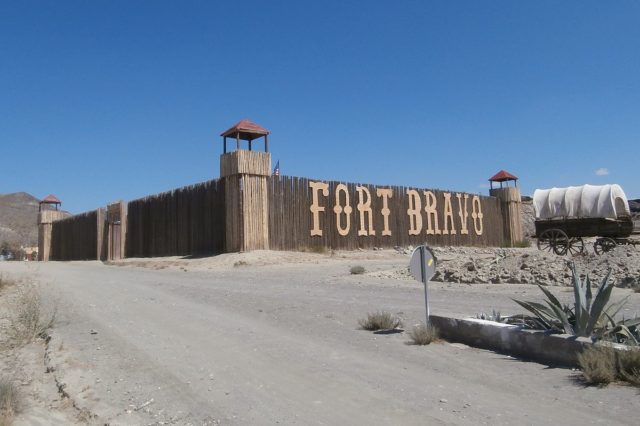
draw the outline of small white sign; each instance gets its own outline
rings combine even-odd
[[[437,259],[429,247],[425,246],[419,246],[414,251],[410,260],[409,269],[410,273],[414,279],[422,283],[428,282],[435,274]]]

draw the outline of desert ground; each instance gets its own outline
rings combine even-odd
[[[422,424],[636,424],[638,388],[616,384],[603,388],[583,386],[577,371],[518,360],[508,356],[444,341],[425,346],[409,345],[406,333],[377,334],[359,329],[358,321],[372,311],[385,310],[402,317],[405,331],[424,320],[423,287],[406,273],[410,250],[377,250],[352,252],[302,253],[261,251],[200,258],[129,259],[109,265],[98,262],[1,262],[0,275],[23,282],[0,292],[0,325],[6,333],[19,286],[31,283],[39,288],[45,312],[57,308],[56,321],[47,338],[12,350],[3,350],[1,374],[15,378],[25,403],[14,424],[108,424],[112,425],[209,424]],[[545,263],[553,264],[549,288],[564,301],[571,299],[566,263],[562,258],[532,262],[540,253],[534,249],[450,249],[438,249],[439,271],[452,270],[445,278],[456,282],[431,282],[430,299],[432,314],[465,317],[496,310],[504,315],[523,311],[510,299],[541,300],[541,291],[533,284],[512,283],[504,269],[541,269]],[[640,311],[640,295],[627,288],[615,288],[613,299],[631,296],[623,314],[628,318]],[[502,277],[493,283],[464,283],[470,273],[493,274]],[[623,251],[616,262],[636,265],[636,254]],[[363,265],[365,274],[351,275],[351,266]],[[592,259],[585,264],[597,274],[601,271]]]

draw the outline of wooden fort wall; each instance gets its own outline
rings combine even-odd
[[[506,220],[503,199],[460,192],[400,186],[388,186],[315,180],[301,177],[248,175],[238,178],[234,176],[213,180],[138,199],[55,221],[51,225],[50,259],[57,260],[117,259],[123,257],[144,257],[201,255],[231,251],[267,248],[278,250],[297,250],[323,247],[350,250],[361,248],[403,246],[425,244],[440,246],[504,246],[514,242],[508,240],[510,221]],[[251,178],[257,181],[256,188],[266,187],[259,191],[253,189]],[[256,242],[247,236],[252,232],[256,235]],[[234,178],[239,185],[230,185]]]
[[[98,255],[98,221],[99,217],[98,210],[95,210],[54,221],[52,224],[51,233],[50,254],[49,259],[54,260],[66,261],[71,260],[96,260]]]
[[[128,202],[127,211],[125,257],[145,257],[210,254],[222,252],[224,248],[225,230],[224,183],[220,180],[212,180]]]
[[[404,246],[421,244],[463,246],[500,246],[504,244],[504,222],[502,216],[500,200],[496,198],[452,191],[447,191],[399,186],[380,186],[332,181],[327,182],[305,178],[284,176],[268,178],[269,228],[270,249],[295,250],[322,247],[351,250],[361,248]]]

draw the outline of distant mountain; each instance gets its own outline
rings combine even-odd
[[[37,219],[39,204],[39,200],[28,193],[22,192],[8,194],[0,194],[0,244],[5,242],[13,245],[36,246],[38,237]]]

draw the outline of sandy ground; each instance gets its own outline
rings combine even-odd
[[[50,406],[52,419],[83,419],[92,424],[470,424],[547,424],[559,421],[568,424],[634,424],[639,389],[615,384],[606,388],[583,387],[576,379],[578,373],[568,369],[553,368],[458,344],[440,343],[424,347],[408,346],[406,334],[378,335],[358,329],[357,321],[371,311],[388,310],[401,316],[408,327],[424,319],[423,287],[402,273],[410,257],[392,250],[359,252],[323,254],[260,251],[196,259],[130,259],[113,266],[96,262],[0,263],[0,272],[14,276],[31,276],[40,283],[46,302],[59,305],[58,321],[47,344],[33,355],[43,357],[42,365],[22,366],[36,376],[50,375],[69,397]],[[540,291],[531,284],[472,284],[432,283],[429,289],[433,314],[465,317],[495,309],[505,314],[522,311],[510,298],[540,299]],[[43,424],[40,409],[48,404],[37,401],[18,418],[19,424]],[[624,316],[632,316],[640,310],[640,295],[628,289],[616,289],[614,299],[632,295]],[[572,297],[568,288],[558,287],[551,289],[565,301]],[[362,264],[368,272],[363,275],[350,275],[349,267]]]

